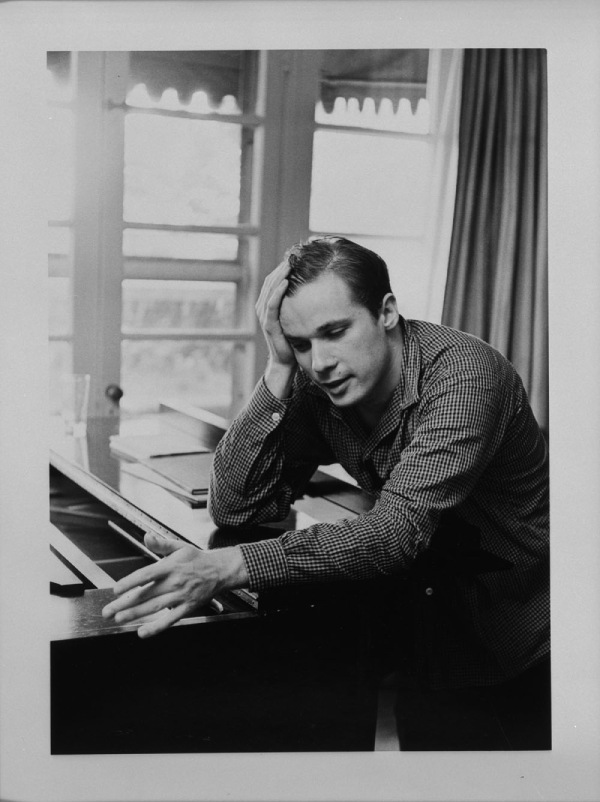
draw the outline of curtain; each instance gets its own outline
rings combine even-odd
[[[442,323],[475,334],[493,345],[513,363],[523,380],[539,425],[547,432],[548,425],[547,184],[547,87],[546,54],[543,50],[466,50],[464,54],[460,124],[457,190]]]
[[[435,73],[438,77],[438,85],[432,90],[439,95],[439,102],[432,121],[435,145],[433,157],[431,207],[426,233],[427,262],[430,268],[426,302],[423,319],[436,323],[441,322],[454,215],[457,178],[459,117],[461,97],[463,50],[432,51],[432,59],[439,59],[439,68]]]

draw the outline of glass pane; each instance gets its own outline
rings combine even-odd
[[[130,84],[126,102],[132,106],[176,110],[207,114],[239,114],[243,111],[253,111],[255,94],[252,88],[256,83],[258,53],[253,51],[135,51],[130,54]]]
[[[185,329],[208,328],[214,329],[231,328],[235,326],[235,305],[236,285],[232,283],[216,282],[134,280],[123,280],[123,331],[133,331],[143,329]]]
[[[47,144],[47,169],[48,219],[55,220],[69,220],[73,215],[74,169],[75,152],[74,143],[75,121],[73,112],[69,109],[50,107],[49,112],[49,118]]]
[[[70,284],[70,279],[62,277],[50,277],[48,281],[48,312],[49,334],[61,336],[72,334],[72,310]]]
[[[59,414],[61,407],[60,381],[62,376],[66,375],[73,372],[72,361],[73,356],[71,343],[60,341],[54,341],[49,343],[49,392],[50,414]]]
[[[238,238],[230,235],[205,234],[186,232],[128,229],[124,230],[123,247],[124,256],[136,256],[166,258],[191,259],[198,261],[204,260],[235,261],[238,255]]]
[[[431,146],[428,142],[391,137],[322,130],[315,132],[314,140],[310,216],[310,230],[333,233],[356,232],[379,235],[408,236],[421,236],[424,230],[431,173]]]
[[[398,241],[372,238],[363,238],[350,236],[350,239],[379,254],[385,261],[388,267],[392,289],[397,299],[399,311],[404,317],[422,319],[426,316],[428,307],[429,279],[430,273],[425,246],[423,242],[418,240],[402,240]]]
[[[156,410],[161,400],[176,399],[228,417],[232,396],[232,363],[233,345],[229,343],[130,341],[124,340],[122,345],[121,385],[124,392],[120,407],[126,413]]]
[[[379,50],[331,50],[323,52],[320,73],[320,97],[316,104],[315,119],[318,124],[336,125],[425,134],[429,132],[429,106],[426,98],[429,50]]]
[[[74,58],[72,53],[66,51],[62,52],[47,52],[47,93],[49,101],[60,102],[70,102],[74,97],[74,93],[75,83],[73,77]]]
[[[241,126],[217,121],[192,120],[131,113],[125,119],[125,167],[124,216],[126,221],[190,225],[236,225],[240,210],[241,143]]]

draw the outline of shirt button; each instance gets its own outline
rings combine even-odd
[[[273,412],[271,416],[272,420],[277,423],[281,420],[281,414],[277,412]]]
[[[434,592],[433,589],[434,588],[429,587],[427,589],[426,587],[425,594],[428,596],[432,596]]]

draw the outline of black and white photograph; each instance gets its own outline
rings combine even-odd
[[[592,299],[597,293],[598,232],[589,229],[598,194],[598,90],[598,57],[588,50],[578,69],[564,66],[575,45],[560,38],[561,2],[543,25],[540,2],[521,4],[523,30],[495,36],[467,19],[474,2],[375,2],[399,28],[395,38],[381,16],[365,29],[368,3],[228,1],[218,4],[92,3],[48,4],[60,12],[44,33],[21,15],[20,28],[35,39],[37,138],[12,103],[22,135],[12,172],[18,174],[33,142],[39,185],[31,202],[38,231],[32,280],[7,278],[37,287],[16,331],[14,306],[2,321],[10,395],[2,415],[3,438],[12,456],[11,492],[2,491],[8,533],[30,499],[18,560],[30,550],[34,590],[5,562],[2,589],[20,614],[7,616],[11,655],[33,646],[27,671],[11,656],[2,680],[3,708],[15,683],[25,679],[30,715],[11,702],[1,736],[19,719],[5,799],[440,799],[593,799],[600,782],[591,754],[598,729],[597,668],[593,524],[598,512],[588,480],[598,474]],[[584,0],[568,23],[579,34],[599,16]],[[516,5],[483,1],[500,27]],[[37,753],[38,781],[13,769]],[[13,178],[15,212],[30,211]],[[24,4],[6,4],[15,26]],[[9,422],[21,398],[21,422]]]

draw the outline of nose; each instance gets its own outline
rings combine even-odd
[[[335,358],[331,351],[326,344],[314,342],[312,343],[311,356],[312,360],[311,365],[313,372],[315,375],[329,372],[336,364]]]

